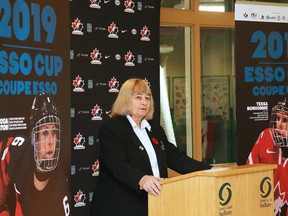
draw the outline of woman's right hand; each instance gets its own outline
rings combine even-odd
[[[146,175],[142,177],[139,183],[139,186],[141,190],[144,190],[150,194],[154,196],[160,196],[161,190],[161,186],[159,182],[159,180],[163,180],[163,178],[156,177],[148,175]]]

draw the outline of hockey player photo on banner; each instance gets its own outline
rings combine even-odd
[[[236,47],[236,79],[237,133],[237,148],[238,164],[275,164],[277,167],[274,173],[274,191],[274,200],[270,200],[263,198],[260,199],[259,208],[265,208],[274,205],[274,216],[287,216],[288,188],[287,184],[288,178],[288,103],[287,99],[288,91],[287,81],[288,77],[287,73],[288,69],[287,61],[288,57],[288,34],[287,30],[288,24],[287,4],[277,6],[267,3],[241,3],[237,2],[235,7]],[[270,184],[272,185],[273,179],[270,179]]]
[[[8,137],[0,142],[2,162],[1,163],[0,196],[2,215],[9,212],[10,215],[69,215],[70,210],[69,201],[70,197],[69,184],[59,161],[61,146],[61,122],[59,118],[59,110],[52,96],[45,93],[36,95],[31,106],[31,112],[29,120],[29,126],[30,136],[18,135]]]

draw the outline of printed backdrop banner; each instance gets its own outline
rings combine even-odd
[[[135,77],[146,79],[152,90],[155,101],[155,119],[159,121],[159,24],[160,10],[159,1],[151,0],[142,1],[126,0],[121,1],[117,0],[70,0],[70,13],[71,47],[70,54],[72,83],[71,81],[72,101],[71,113],[72,129],[71,139],[72,155],[72,160],[71,171],[72,179],[73,215],[89,215],[90,207],[94,190],[99,174],[99,165],[98,157],[99,151],[98,130],[103,121],[107,119],[114,101],[122,84],[129,78]]]
[[[69,16],[69,5],[68,1],[38,0],[0,0],[0,96],[1,100],[0,115],[0,142],[10,137],[14,137],[19,134],[30,138],[30,129],[29,120],[33,98],[39,93],[45,92],[51,94],[55,101],[59,111],[61,125],[60,162],[69,176],[70,172],[70,144],[71,135],[70,130],[71,126],[70,109],[70,81],[69,38],[68,26]],[[6,144],[0,145],[0,152],[2,160],[2,164],[0,178],[0,185],[4,180],[6,171],[11,169],[12,165],[18,167],[18,171],[26,169],[23,164],[24,157],[29,156],[21,153],[22,143],[12,142],[10,149],[7,142],[7,149],[3,152]],[[3,157],[12,157],[5,162],[9,162],[5,171]],[[1,184],[0,197],[1,202],[5,193]],[[15,153],[22,156],[19,158],[14,158]],[[50,209],[53,209],[56,203],[51,203]],[[57,184],[52,190],[58,191]],[[21,178],[19,173],[15,174],[17,178]],[[12,180],[11,175],[9,184],[13,185]],[[31,186],[34,182],[26,182]],[[17,160],[17,165],[12,163]],[[15,147],[14,153],[12,146]]]
[[[258,2],[237,2],[235,7],[236,47],[236,87],[237,133],[237,148],[238,164],[244,164],[265,163],[279,164],[275,173],[274,180],[275,215],[279,215],[282,207],[282,214],[286,216],[287,191],[287,173],[286,162],[283,157],[287,158],[287,147],[276,147],[287,145],[287,104],[286,99],[288,91],[288,67],[287,63],[288,53],[288,8],[287,4],[276,5]],[[261,208],[274,203],[269,200],[265,200],[262,196],[260,203]]]
[[[271,108],[281,102],[287,97],[288,89],[288,75],[287,71],[288,67],[287,63],[288,53],[288,34],[287,30],[288,22],[288,8],[283,6],[275,6],[256,4],[249,3],[244,4],[237,2],[235,7],[236,33],[236,80],[237,127],[238,163],[243,164],[246,162],[248,155],[258,136],[265,128],[269,127],[269,123]]]

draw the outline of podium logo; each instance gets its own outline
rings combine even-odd
[[[264,177],[260,184],[261,197],[263,198],[267,198],[270,194],[272,190],[272,188],[271,179],[269,177],[265,177],[265,179]]]
[[[219,190],[218,196],[221,201],[219,202],[222,206],[226,206],[230,201],[232,197],[232,192],[230,183],[227,182],[223,184]]]

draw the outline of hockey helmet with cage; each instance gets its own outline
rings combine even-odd
[[[280,147],[288,147],[288,109],[286,105],[286,97],[283,102],[278,102],[278,104],[273,107],[271,111],[271,114],[269,126],[271,135],[273,139],[274,145]]]
[[[60,151],[60,123],[58,109],[52,95],[44,93],[39,93],[34,99],[32,105],[30,118],[31,136],[31,140],[34,147],[34,159],[36,163],[36,169],[41,173],[48,172],[53,170],[57,167]],[[44,136],[46,138],[40,138]],[[51,127],[46,126],[50,125]]]

